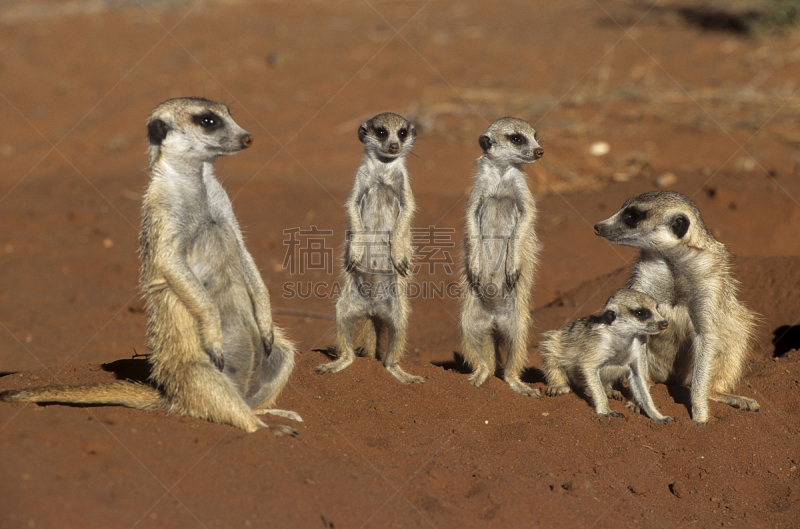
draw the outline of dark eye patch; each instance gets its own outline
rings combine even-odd
[[[405,140],[408,134],[408,132],[406,129],[402,129],[398,131],[398,136],[401,140]]]
[[[634,317],[641,321],[645,321],[651,318],[652,314],[650,310],[645,308],[641,308],[632,310]]]
[[[376,135],[379,139],[383,139],[387,137],[388,133],[386,129],[382,127],[375,129],[375,133]]]
[[[524,135],[517,133],[507,135],[507,138],[512,144],[517,145],[523,145],[527,144],[527,139]]]
[[[635,228],[639,222],[645,219],[647,214],[647,211],[642,211],[634,207],[629,207],[624,210],[621,216],[622,222],[631,228]]]
[[[207,130],[215,130],[224,127],[224,123],[222,119],[212,112],[208,112],[203,114],[193,116],[192,119],[194,123],[198,125]]]

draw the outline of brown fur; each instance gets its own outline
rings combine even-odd
[[[2,392],[0,400],[122,405],[145,410],[160,409],[229,425],[251,432],[267,426],[256,415],[269,412],[301,421],[297,413],[271,409],[290,374],[294,360],[294,347],[272,321],[268,294],[251,256],[247,251],[227,194],[213,175],[213,162],[218,156],[234,154],[250,146],[253,138],[233,121],[226,106],[202,98],[184,98],[165,101],[154,110],[148,122],[151,180],[144,198],[141,237],[141,288],[147,300],[148,328],[152,385],[123,383],[89,386],[54,386]],[[276,434],[295,433],[290,427],[274,428]]]

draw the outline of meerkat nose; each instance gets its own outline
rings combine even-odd
[[[599,236],[602,227],[600,223],[598,223],[594,225],[594,230],[595,234]]]
[[[253,137],[249,134],[245,134],[241,139],[242,148],[248,148],[252,145],[253,141]]]
[[[668,325],[668,321],[664,320],[663,320],[658,323],[658,326],[660,330],[664,330],[667,329]]]
[[[391,143],[388,147],[389,152],[393,154],[398,152],[399,150],[399,144],[397,143]]]
[[[544,151],[541,147],[537,147],[539,148],[534,149],[534,155],[535,159],[539,159],[543,156],[544,152]]]

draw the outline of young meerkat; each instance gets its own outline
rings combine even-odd
[[[335,308],[336,345],[340,356],[333,362],[316,366],[319,373],[342,371],[354,361],[353,328],[358,323],[362,323],[360,356],[375,358],[382,329],[387,328],[387,349],[383,359],[384,366],[392,375],[405,384],[424,382],[424,378],[407,373],[398,366],[405,350],[407,328],[410,311],[407,288],[410,278],[413,249],[411,245],[411,223],[415,207],[404,160],[415,142],[417,133],[413,124],[401,116],[391,113],[381,113],[359,127],[358,136],[365,149],[364,161],[356,174],[352,189],[345,205],[349,222],[348,236],[345,241],[343,283]]]
[[[228,196],[212,172],[216,157],[235,154],[253,144],[251,135],[234,122],[226,106],[203,98],[181,98],[165,101],[152,112],[147,125],[150,148],[150,182],[143,200],[143,215],[140,239],[142,264],[140,276],[141,288],[147,301],[150,378],[151,385],[122,382],[87,386],[52,386],[2,392],[0,400],[121,405],[146,410],[159,409],[238,427],[250,433],[267,426],[256,415],[270,413],[301,421],[295,412],[271,409],[293,368],[295,347],[273,323],[268,293],[244,241]],[[271,428],[276,435],[296,433],[293,429],[285,426]]]
[[[628,289],[616,291],[608,300],[601,314],[588,316],[575,321],[558,330],[546,332],[540,350],[543,369],[547,382],[546,395],[557,396],[570,392],[569,384],[586,388],[593,402],[597,415],[601,417],[623,417],[622,413],[610,410],[607,398],[621,398],[621,394],[612,387],[613,383],[626,377],[635,403],[632,407],[635,411],[643,410],[649,418],[658,423],[673,421],[671,417],[662,415],[654,406],[646,380],[647,368],[647,337],[658,334],[668,327],[668,322],[661,316],[657,302],[648,295]]]
[[[658,301],[661,314],[670,322],[666,332],[649,337],[647,350],[649,379],[653,383],[674,383],[691,386],[692,418],[697,425],[705,425],[708,420],[708,398],[748,411],[759,411],[759,404],[753,399],[732,394],[742,374],[755,326],[755,315],[737,300],[738,283],[730,274],[730,256],[725,246],[716,240],[706,227],[696,206],[688,197],[675,192],[660,191],[646,193],[628,200],[614,216],[595,225],[596,234],[616,244],[639,248],[639,258],[632,271],[628,287],[646,293]]]
[[[529,123],[521,119],[505,117],[495,121],[478,140],[483,152],[477,163],[477,172],[466,207],[465,254],[465,274],[462,280],[464,296],[461,303],[460,316],[464,361],[474,369],[469,381],[478,387],[494,372],[500,346],[505,344],[507,358],[503,378],[515,392],[538,398],[541,393],[523,383],[519,377],[527,362],[527,339],[531,319],[529,310],[531,290],[537,265],[538,242],[534,229],[537,207],[527,184],[522,165],[536,162],[545,153],[537,141],[537,133]]]

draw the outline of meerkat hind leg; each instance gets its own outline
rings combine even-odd
[[[752,411],[757,412],[760,410],[760,406],[757,401],[751,398],[725,393],[717,393],[710,396],[711,399],[745,411]]]
[[[494,375],[496,358],[496,350],[493,337],[491,320],[478,318],[470,316],[462,316],[463,355],[465,361],[473,370],[472,374],[468,377],[468,381],[476,387],[480,387],[490,375]],[[464,325],[463,321],[471,321],[469,327]]]
[[[355,355],[352,348],[349,349],[339,350],[339,358],[332,362],[318,365],[315,369],[317,373],[322,374],[328,372],[332,373],[337,373],[345,369],[351,365],[355,359]]]
[[[400,367],[398,363],[405,347],[405,326],[399,326],[394,322],[388,322],[388,344],[384,362],[385,367],[387,371],[404,384],[419,383],[424,383],[425,379],[421,376],[412,375],[406,372]]]
[[[336,307],[337,311],[336,318],[336,345],[339,352],[339,356],[335,361],[325,364],[321,364],[316,367],[316,373],[323,374],[327,372],[333,373],[337,373],[343,370],[352,364],[355,358],[353,339],[353,328],[357,319],[355,311],[349,311],[351,314],[339,315],[341,300]],[[371,325],[367,321],[365,325]]]
[[[519,394],[535,398],[541,398],[541,391],[537,388],[533,388],[522,382],[521,378],[521,374],[527,362],[528,357],[525,338],[527,334],[527,328],[516,329],[512,327],[509,331],[513,333],[507,343],[507,359],[504,371],[504,380],[508,383],[512,390]]]
[[[299,414],[295,412],[290,410],[272,409],[262,409],[258,410],[254,410],[255,415],[260,415],[269,414],[282,417],[299,422],[304,422],[302,418]]]

